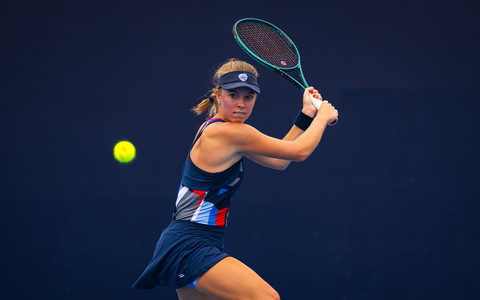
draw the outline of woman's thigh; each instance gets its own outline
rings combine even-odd
[[[215,300],[215,298],[213,298],[202,293],[188,286],[186,286],[176,290],[179,298],[179,300]]]
[[[272,287],[250,268],[238,260],[232,257],[227,257],[219,262],[199,278],[196,285],[196,290],[215,299],[223,299],[227,300],[240,299],[247,299],[251,300],[260,299],[264,300],[275,299],[280,299],[279,295]]]

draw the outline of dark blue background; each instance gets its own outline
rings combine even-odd
[[[288,130],[301,104],[301,92],[283,79],[252,61],[236,44],[230,31],[234,22],[243,17],[259,17],[280,26],[295,41],[300,50],[306,79],[340,110],[340,122],[336,127],[328,128],[319,147],[305,163],[294,163],[283,173],[247,163],[245,182],[233,201],[227,239],[227,252],[249,265],[277,289],[284,299],[478,299],[480,282],[479,263],[479,130],[479,14],[473,1],[209,1],[1,1],[1,58],[0,155],[1,161],[0,217],[2,238],[0,257],[1,293],[3,299],[176,299],[175,292],[165,288],[143,291],[129,288],[149,260],[157,237],[170,219],[182,166],[189,145],[203,118],[194,116],[189,110],[209,89],[213,67],[233,56],[253,62],[261,73],[262,94],[249,123],[265,133],[281,138]],[[112,146],[120,139],[130,139],[137,148],[138,157],[131,165],[121,165],[112,158]]]

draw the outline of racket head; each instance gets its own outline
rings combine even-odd
[[[233,27],[233,35],[237,42],[250,56],[271,69],[282,70],[286,72],[300,67],[300,57],[298,49],[293,42],[284,32],[274,25],[264,20],[253,18],[245,18],[236,22]]]

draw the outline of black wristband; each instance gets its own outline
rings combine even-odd
[[[294,122],[294,125],[305,131],[310,125],[313,120],[313,118],[305,114],[301,111],[300,110]]]

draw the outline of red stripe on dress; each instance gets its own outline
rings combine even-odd
[[[203,201],[204,199],[205,191],[196,190],[192,190],[193,192],[194,193],[200,196],[200,198],[199,202],[197,206],[197,210],[198,208]]]
[[[227,214],[228,207],[225,208],[220,210],[219,209],[216,217],[216,221],[215,225],[218,226],[225,226],[226,212]]]

